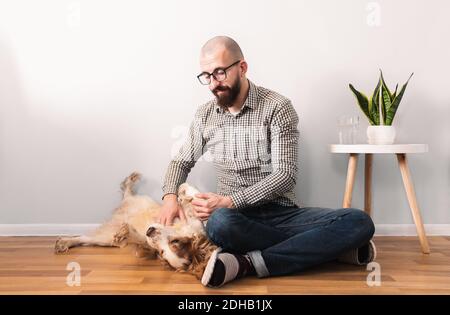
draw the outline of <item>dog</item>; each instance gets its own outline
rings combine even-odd
[[[176,217],[172,226],[165,226],[157,222],[161,209],[161,205],[153,200],[148,196],[135,194],[133,188],[142,176],[135,171],[121,182],[121,188],[123,195],[120,206],[116,208],[111,219],[87,235],[58,238],[55,244],[55,253],[59,254],[68,252],[70,248],[81,246],[98,246],[123,247],[133,243],[136,247],[136,257],[158,258],[172,268],[179,272],[186,272],[194,275],[197,279],[201,278],[209,258],[219,250],[208,238],[205,231],[203,222],[194,216],[191,202],[199,191],[188,183],[184,183],[179,186],[177,198],[178,204],[184,211],[186,215],[186,222]]]

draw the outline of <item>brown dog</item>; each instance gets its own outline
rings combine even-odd
[[[198,190],[186,183],[179,186],[178,193],[178,202],[185,212],[186,216],[186,223],[177,218],[172,226],[163,226],[157,222],[162,206],[147,196],[134,194],[133,187],[140,178],[140,174],[134,172],[121,183],[123,198],[119,207],[115,210],[111,219],[87,235],[68,237],[62,237],[57,240],[55,246],[55,253],[66,253],[71,247],[82,246],[104,246],[123,247],[129,244],[136,244],[136,255],[140,257],[159,258],[173,268],[178,271],[191,273],[200,279],[210,256],[219,249],[207,239],[203,223],[193,215],[191,202]]]

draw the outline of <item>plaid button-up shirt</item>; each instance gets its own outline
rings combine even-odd
[[[177,155],[169,164],[162,187],[164,195],[171,193],[177,193],[178,186],[185,181],[190,171],[200,157],[209,149],[217,174],[218,184],[216,193],[226,196],[230,196],[237,209],[263,204],[271,201],[282,205],[291,206],[298,205],[294,191],[296,183],[299,133],[297,128],[298,122],[298,116],[289,99],[271,90],[257,86],[249,80],[249,90],[247,98],[238,114],[234,115],[218,105],[216,98],[200,106],[190,127],[188,137]]]

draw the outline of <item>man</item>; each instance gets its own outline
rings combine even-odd
[[[229,37],[219,36],[211,39],[202,47],[200,58],[201,74],[197,75],[200,83],[208,86],[216,98],[198,108],[187,139],[176,158],[170,162],[163,185],[163,204],[160,220],[162,224],[170,225],[175,217],[186,218],[183,212],[177,204],[176,195],[178,186],[185,181],[191,169],[200,156],[207,150],[211,152],[218,179],[217,193],[203,193],[197,195],[193,202],[195,215],[202,220],[207,220],[206,229],[209,238],[223,250],[212,256],[208,263],[202,279],[203,284],[210,287],[219,287],[230,281],[248,275],[263,277],[291,274],[315,265],[336,259],[357,264],[366,264],[375,258],[375,248],[371,240],[375,227],[369,216],[361,210],[352,208],[333,209],[314,207],[299,207],[295,195],[299,133],[297,129],[298,116],[290,100],[271,90],[257,86],[246,78],[248,65],[238,44]]]

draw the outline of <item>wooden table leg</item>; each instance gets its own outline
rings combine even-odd
[[[423,253],[428,254],[430,253],[430,248],[426,236],[419,208],[417,202],[412,180],[407,161],[406,154],[402,153],[398,153],[397,156],[398,162],[402,177],[407,197],[411,210],[412,214],[416,227]]]
[[[347,208],[351,207],[352,195],[355,178],[356,174],[357,166],[358,154],[356,153],[350,153],[348,165],[347,175],[345,189],[343,204],[343,208]]]
[[[365,182],[364,203],[364,209],[369,216],[371,216],[372,208],[372,196],[371,192],[372,180],[372,168],[373,154],[369,153],[365,153]]]

